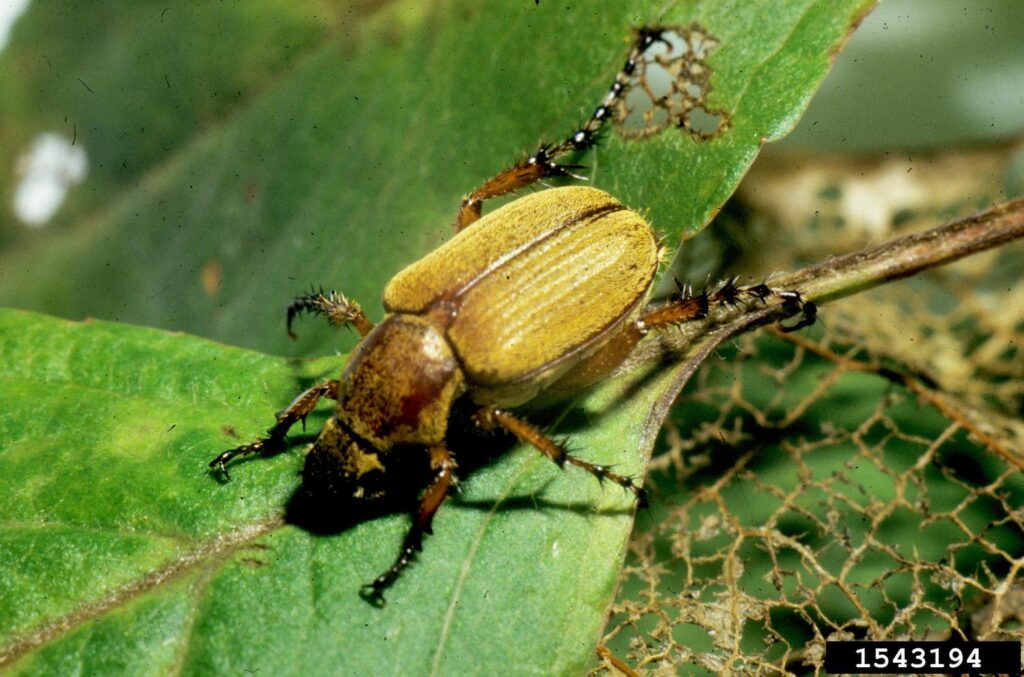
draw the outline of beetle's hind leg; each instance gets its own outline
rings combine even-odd
[[[404,540],[401,551],[392,566],[370,583],[363,586],[360,591],[361,596],[376,607],[384,604],[383,592],[394,583],[400,574],[412,561],[416,553],[422,549],[422,535],[432,533],[431,523],[434,515],[446,498],[455,481],[456,464],[448,449],[441,445],[429,447],[431,469],[436,473],[421,498],[419,508],[414,517],[414,521]]]
[[[339,396],[339,381],[331,379],[310,388],[296,397],[288,407],[277,415],[275,425],[268,430],[265,437],[255,442],[225,451],[219,455],[209,463],[210,467],[219,471],[225,478],[230,479],[226,464],[236,457],[257,454],[268,455],[280,452],[285,446],[286,434],[295,423],[301,421],[304,427],[306,418],[323,396],[337,400]]]
[[[332,324],[339,327],[350,325],[355,327],[361,337],[365,337],[375,326],[365,315],[358,303],[333,290],[325,295],[322,290],[313,292],[296,298],[287,308],[286,323],[288,335],[294,340],[297,336],[292,329],[293,322],[300,313],[307,312],[324,316]]]
[[[688,286],[680,286],[679,292],[667,302],[646,308],[636,323],[636,329],[641,335],[656,329],[679,325],[705,318],[712,309],[719,306],[735,306],[747,299],[763,303],[775,299],[794,313],[800,313],[801,317],[795,324],[782,327],[784,331],[793,331],[814,324],[818,309],[814,303],[805,301],[797,291],[776,289],[764,283],[748,286],[737,285],[734,278],[727,281],[712,292],[705,290],[695,294]]]
[[[558,466],[562,467],[567,463],[578,467],[592,474],[602,483],[606,480],[610,480],[636,495],[638,505],[642,507],[646,505],[646,492],[633,478],[613,472],[609,466],[592,463],[571,455],[564,446],[552,439],[538,427],[503,410],[491,407],[484,407],[475,414],[475,419],[485,430],[500,427],[514,435],[520,442],[530,444]]]
[[[622,364],[637,344],[650,332],[678,326],[706,318],[713,309],[720,306],[734,306],[751,301],[763,303],[773,300],[794,315],[801,315],[793,325],[779,325],[782,331],[789,332],[813,325],[818,310],[813,302],[804,301],[799,292],[772,288],[765,284],[739,286],[733,278],[713,291],[704,290],[695,294],[688,286],[681,286],[678,293],[665,302],[649,306],[641,312],[639,318],[627,324],[596,353],[552,386],[559,391],[574,390],[591,385],[606,377]]]
[[[585,167],[575,164],[562,164],[557,160],[571,153],[584,151],[594,146],[603,127],[613,116],[613,108],[623,95],[642,55],[655,42],[664,40],[662,29],[644,28],[637,31],[637,37],[622,68],[599,105],[595,109],[588,121],[558,144],[543,144],[530,157],[495,175],[463,198],[455,223],[456,232],[460,231],[480,218],[483,204],[486,200],[504,195],[548,178],[564,177],[583,178],[572,172]]]

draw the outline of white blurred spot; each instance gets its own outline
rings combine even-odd
[[[30,226],[43,226],[52,218],[64,200],[69,188],[82,182],[87,174],[87,155],[80,145],[73,146],[70,141],[55,133],[43,133],[37,137],[29,150],[18,159],[15,172],[22,179],[15,190],[13,210],[18,219]]]
[[[0,0],[0,51],[2,51],[7,45],[12,27],[17,18],[28,8],[29,0]]]

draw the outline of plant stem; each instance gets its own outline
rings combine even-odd
[[[773,288],[798,291],[804,300],[820,304],[841,298],[951,262],[1024,237],[1024,198],[1002,203],[975,215],[925,231],[893,239],[883,244],[834,257],[796,272],[772,278]],[[760,326],[780,321],[795,314],[793,308],[778,304],[718,309],[702,320],[683,325],[679,331],[666,331],[641,344],[619,371],[629,371],[655,361],[664,360],[669,353],[676,358],[703,353],[709,340],[715,345]]]
[[[915,274],[1006,243],[1024,236],[1024,198],[1002,203],[977,214],[930,230],[894,239],[881,245],[829,259],[790,275],[773,280],[773,286],[799,290],[806,300],[822,303],[854,294],[860,291]]]
[[[1024,198],[1002,203],[972,216],[926,231],[893,239],[881,245],[834,257],[791,274],[776,277],[770,282],[774,288],[798,291],[804,300],[820,304],[837,299],[981,252],[1024,237]],[[678,393],[703,361],[723,343],[755,328],[780,321],[795,314],[792,308],[781,304],[720,309],[702,320],[684,325],[677,331],[664,331],[643,341],[618,371],[622,373],[663,363],[667,360],[674,362],[675,377],[655,403],[645,423],[645,437],[651,444]]]

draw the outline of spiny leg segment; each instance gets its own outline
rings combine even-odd
[[[638,62],[645,51],[657,41],[665,42],[662,28],[641,28],[625,62],[599,106],[593,112],[589,120],[559,144],[542,144],[533,155],[494,176],[463,198],[455,224],[457,233],[480,218],[484,201],[512,192],[548,178],[561,177],[584,178],[572,172],[585,167],[575,164],[561,164],[557,161],[567,154],[585,151],[594,145],[604,124],[613,117],[613,107],[624,93],[630,77],[634,74]]]
[[[799,321],[790,326],[782,326],[783,331],[794,331],[814,323],[816,315],[816,304],[803,301],[799,293],[795,291],[774,289],[765,284],[749,286],[739,286],[733,278],[712,292],[706,289],[695,294],[690,287],[677,283],[680,290],[666,301],[646,307],[638,319],[628,324],[608,343],[603,356],[598,356],[595,361],[577,375],[575,382],[579,386],[592,384],[618,367],[638,343],[649,333],[674,327],[705,318],[716,306],[734,306],[751,301],[765,303],[774,300],[793,313],[802,313]]]
[[[339,381],[331,379],[310,388],[298,395],[287,408],[277,415],[275,425],[268,430],[265,437],[252,443],[231,449],[222,453],[210,462],[209,466],[221,472],[225,478],[231,479],[226,466],[229,461],[236,457],[260,453],[266,455],[276,453],[284,449],[286,434],[295,423],[301,421],[305,426],[305,419],[323,396],[337,400],[339,396]]]
[[[332,290],[326,296],[322,289],[296,298],[287,308],[287,330],[289,337],[295,340],[297,336],[292,329],[293,322],[300,313],[305,312],[322,315],[333,325],[341,327],[351,324],[359,333],[361,337],[365,337],[375,326],[365,315],[358,303]]]
[[[429,446],[431,469],[435,472],[434,477],[424,492],[412,525],[405,538],[399,555],[390,568],[370,583],[363,586],[360,592],[361,596],[375,606],[383,606],[383,592],[394,583],[400,574],[413,560],[416,552],[422,550],[423,535],[432,533],[432,518],[447,496],[450,489],[456,481],[455,472],[457,465],[447,448],[442,445]]]
[[[422,548],[423,535],[432,533],[431,525],[433,517],[456,481],[455,471],[457,466],[449,451],[442,444],[429,447],[431,467],[436,474],[424,493],[412,525],[406,536],[400,553],[390,568],[370,583],[362,587],[360,595],[375,606],[383,606],[383,594],[395,581]],[[502,410],[491,407],[484,407],[473,416],[480,426],[486,429],[502,428],[513,434],[522,442],[530,444],[560,467],[567,463],[582,468],[596,477],[599,481],[610,480],[635,494],[639,506],[646,506],[646,493],[632,478],[613,472],[610,467],[585,461],[568,453],[564,445],[552,439],[539,428]]]
[[[638,505],[642,507],[646,505],[646,494],[642,487],[635,482],[633,478],[613,472],[609,466],[592,463],[572,455],[566,450],[565,445],[554,440],[538,427],[503,410],[491,407],[484,407],[473,416],[478,424],[485,429],[500,427],[514,435],[520,442],[530,444],[559,467],[564,467],[566,462],[590,473],[602,483],[606,480],[611,480],[636,495]]]
[[[765,303],[774,298],[793,311],[801,313],[801,318],[794,325],[782,327],[785,332],[793,331],[813,324],[818,313],[814,302],[805,302],[798,291],[776,289],[764,283],[748,286],[737,285],[737,278],[731,278],[714,291],[703,290],[695,294],[690,287],[677,282],[680,291],[665,303],[648,307],[636,322],[636,330],[642,335],[652,330],[678,325],[705,318],[711,309],[718,306],[736,306],[746,299]]]

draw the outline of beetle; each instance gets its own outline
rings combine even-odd
[[[431,521],[456,481],[457,462],[445,441],[454,410],[468,411],[473,423],[484,430],[505,430],[561,466],[569,464],[633,492],[642,503],[644,495],[640,483],[605,466],[580,459],[514,409],[542,397],[553,399],[594,383],[612,372],[647,333],[704,317],[714,304],[734,304],[745,297],[765,302],[771,298],[805,312],[803,325],[813,320],[813,304],[804,304],[796,292],[775,290],[763,284],[743,288],[730,281],[713,292],[684,289],[664,303],[647,305],[661,260],[658,237],[642,217],[605,192],[580,185],[551,188],[521,197],[483,216],[482,203],[553,177],[574,177],[579,165],[559,163],[560,158],[592,147],[645,51],[668,29],[640,28],[626,63],[589,120],[558,145],[542,145],[533,155],[488,180],[463,199],[455,221],[456,235],[445,244],[397,274],[383,291],[384,319],[375,326],[357,303],[340,294],[316,292],[297,298],[287,309],[287,329],[291,337],[293,320],[304,311],[322,315],[334,325],[355,327],[361,338],[339,378],[327,380],[303,392],[280,414],[263,439],[221,453],[209,465],[227,477],[227,463],[237,456],[275,453],[285,448],[287,430],[307,416],[324,396],[338,403],[304,460],[303,481],[310,493],[339,497],[356,504],[379,500],[387,490],[384,475],[396,459],[422,453],[431,470],[400,552],[391,567],[361,589],[363,596],[376,605],[421,548],[423,534],[431,532]]]

